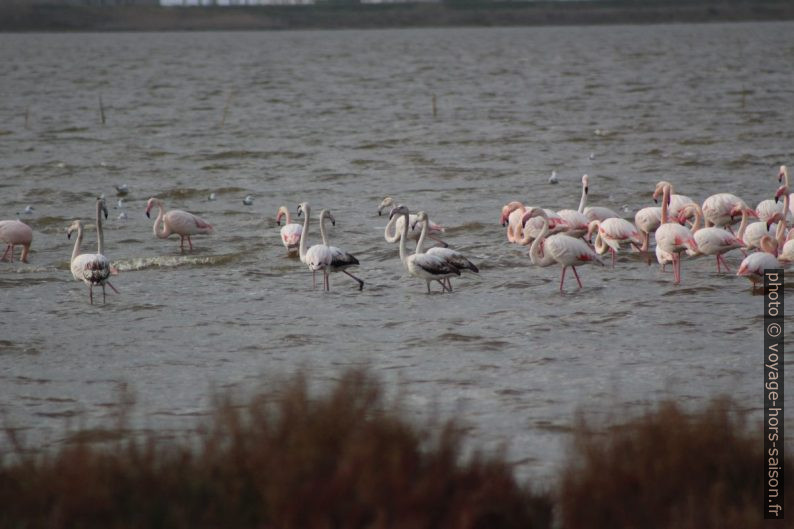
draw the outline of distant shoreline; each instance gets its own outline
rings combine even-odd
[[[301,29],[365,29],[421,27],[455,27],[644,24],[695,22],[763,21],[794,20],[794,2],[783,0],[646,1],[626,0],[594,2],[481,2],[336,5],[294,6],[179,7],[131,6],[0,5],[0,32],[67,31],[111,32],[116,31],[278,30]]]

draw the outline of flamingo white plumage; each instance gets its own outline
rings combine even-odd
[[[21,261],[27,263],[33,236],[33,232],[31,228],[20,220],[15,220],[6,220],[0,221],[0,241],[6,244],[6,248],[0,260],[5,261],[8,256],[9,262],[13,262],[13,247],[17,245],[22,245]]]
[[[588,221],[597,220],[601,221],[610,218],[621,217],[617,213],[609,208],[598,206],[586,207],[587,199],[589,191],[589,177],[586,173],[582,178],[582,182],[583,192],[580,201],[578,212],[584,214],[588,219]]]
[[[648,252],[650,241],[650,234],[654,232],[661,224],[661,207],[652,206],[639,209],[635,215],[635,226],[640,233],[642,238],[642,244],[640,248],[640,252]]]
[[[657,229],[655,233],[656,242],[662,257],[666,257],[665,253],[672,255],[672,262],[674,270],[674,284],[680,284],[681,276],[680,262],[681,254],[688,249],[695,251],[698,249],[697,244],[690,230],[683,226],[675,222],[669,222],[667,210],[669,206],[671,185],[664,185],[663,193],[662,208],[662,223]],[[659,251],[656,256],[659,257]]]
[[[703,216],[699,205],[693,203],[686,206],[681,210],[678,217],[680,223],[684,223],[686,219],[694,216],[691,232],[697,244],[698,251],[687,250],[687,254],[691,256],[702,255],[715,256],[717,272],[721,272],[721,263],[730,272],[729,267],[723,256],[726,252],[743,247],[742,236],[746,228],[749,214],[745,211],[742,212],[742,222],[737,236],[722,228],[702,226]]]
[[[608,248],[612,256],[612,267],[614,268],[616,255],[622,244],[634,244],[638,249],[643,245],[638,231],[632,223],[621,218],[612,217],[602,221],[594,220],[590,222],[587,233],[588,240],[596,232],[594,243],[596,251],[600,254],[605,254]]]
[[[392,243],[398,243],[401,236],[403,217],[398,215],[390,218],[384,231],[384,237],[387,242]],[[436,241],[446,248],[448,244],[439,238],[437,234],[445,232],[444,227],[432,221],[428,228],[428,237]],[[409,235],[410,239],[417,241],[421,234],[421,229],[416,227],[416,215],[412,214],[409,217],[410,226]],[[382,215],[383,211],[390,211],[397,205],[392,197],[388,196],[383,199],[378,208],[378,216]]]
[[[526,209],[522,203],[517,201],[511,201],[501,208],[500,223],[507,229],[506,234],[508,242],[513,243],[517,243],[522,239],[523,233],[523,225],[522,218]]]
[[[301,259],[313,273],[313,285],[315,275],[318,270],[323,272],[324,278],[324,287],[326,291],[330,291],[330,284],[329,277],[330,273],[342,272],[354,279],[359,285],[359,290],[363,289],[364,282],[346,270],[350,267],[359,265],[357,258],[351,254],[329,244],[325,230],[325,220],[330,220],[335,226],[335,220],[330,211],[324,209],[319,213],[320,232],[323,243],[314,245],[307,250],[305,241],[307,236],[310,212],[310,205],[305,202],[298,205],[298,217],[305,213],[305,217],[299,248]]]
[[[72,232],[77,231],[77,235],[70,262],[70,269],[74,279],[85,282],[89,287],[89,300],[93,305],[93,285],[101,285],[103,293],[103,304],[105,300],[105,283],[109,286],[118,294],[118,290],[109,282],[109,277],[116,272],[111,266],[110,262],[104,254],[104,242],[101,213],[107,218],[108,213],[103,199],[99,198],[96,205],[96,221],[98,250],[96,254],[80,254],[80,247],[83,237],[83,227],[81,221],[75,220],[67,229],[67,237],[71,238]]]
[[[718,193],[710,196],[705,199],[701,207],[705,222],[707,227],[713,226],[729,228],[733,223],[735,217],[741,215],[742,211],[747,210],[751,217],[757,217],[755,210],[750,209],[742,199],[730,193]]]
[[[169,237],[173,233],[180,235],[180,249],[184,249],[184,242],[186,238],[190,249],[193,250],[191,235],[202,234],[208,234],[213,231],[213,227],[203,219],[193,214],[177,209],[171,210],[166,213],[163,201],[157,198],[153,197],[148,200],[145,212],[147,218],[150,218],[150,211],[154,206],[158,206],[159,212],[154,222],[153,231],[156,237],[164,239]],[[162,228],[158,230],[159,224],[162,224]]]
[[[277,225],[280,225],[281,219],[282,217],[286,217],[286,221],[285,225],[281,227],[280,232],[281,240],[287,251],[288,256],[289,255],[293,254],[299,250],[300,241],[302,230],[302,226],[296,223],[292,223],[290,213],[286,206],[279,206],[276,219]]]
[[[390,219],[397,215],[401,215],[404,219],[403,230],[401,234],[399,246],[401,262],[409,274],[426,281],[427,293],[431,293],[430,286],[431,281],[437,281],[442,287],[442,293],[449,289],[444,282],[445,279],[461,273],[458,268],[439,255],[420,252],[419,246],[414,254],[408,255],[406,249],[406,240],[408,236],[410,212],[407,207],[400,205],[391,210]]]
[[[747,277],[752,282],[754,287],[760,282],[763,286],[764,276],[764,271],[768,269],[774,269],[781,268],[781,264],[775,256],[777,249],[776,241],[768,235],[762,237],[760,244],[761,251],[750,254],[743,260],[737,272],[737,276]]]
[[[479,273],[479,268],[461,253],[450,248],[434,247],[427,250],[426,254],[439,256],[447,262],[458,269],[461,272]],[[422,253],[425,239],[429,222],[428,216],[426,212],[420,212],[416,214],[416,223],[422,222],[421,234],[416,249],[416,253]],[[452,291],[451,279],[447,276],[446,281],[446,285],[449,291]]]
[[[604,264],[592,248],[583,239],[571,237],[563,233],[554,235],[548,236],[549,227],[545,211],[540,208],[532,208],[529,212],[530,218],[538,216],[545,221],[541,232],[538,237],[534,240],[530,249],[530,260],[538,266],[549,266],[551,262],[550,258],[562,267],[560,285],[560,292],[563,292],[564,281],[567,268],[571,266],[580,288],[582,288],[582,284],[575,267],[581,265],[595,263],[603,266]],[[540,255],[540,248],[541,244],[543,248],[543,256]]]

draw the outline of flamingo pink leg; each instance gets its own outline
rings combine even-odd
[[[563,292],[563,287],[565,275],[567,267],[563,267],[561,276],[560,287],[560,292]]]
[[[582,284],[577,272],[575,266],[573,266],[571,267],[577,280],[580,289],[581,287],[582,289]]]
[[[731,272],[731,270],[728,264],[723,255],[720,254],[718,257],[722,262],[723,266],[727,272]]]
[[[11,260],[10,258],[9,262],[13,262],[13,245],[9,244],[10,245],[7,245],[6,249],[0,261],[6,261],[9,251],[11,251],[12,255]]]
[[[614,249],[610,247],[610,251],[612,255],[612,268],[616,267],[615,266],[615,261],[616,253]]]
[[[187,238],[189,245],[190,250],[193,250],[192,242],[190,236],[191,235],[187,235]]]
[[[106,284],[111,287],[112,290],[117,294],[119,294],[119,291],[108,281],[106,281]]]
[[[720,255],[718,254],[717,253],[716,258],[717,272],[719,273],[721,272],[720,267]]]

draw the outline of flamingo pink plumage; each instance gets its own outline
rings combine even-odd
[[[672,218],[676,218],[682,209],[682,208],[690,204],[695,204],[695,201],[689,197],[684,195],[674,193],[673,185],[670,182],[662,180],[656,184],[653,196],[654,202],[658,202],[658,197],[663,194],[663,190],[665,186],[670,186],[670,202],[668,206],[668,215]]]
[[[177,209],[171,210],[166,213],[164,205],[162,200],[153,197],[148,200],[145,212],[146,216],[150,218],[150,211],[154,206],[158,206],[159,212],[154,223],[153,230],[156,237],[166,239],[173,233],[180,235],[180,249],[184,249],[184,242],[186,238],[190,249],[193,250],[191,235],[202,234],[208,234],[213,231],[213,227],[203,219],[193,214]],[[158,231],[158,227],[162,222],[162,229]]]
[[[20,245],[23,247],[20,261],[27,263],[31,244],[33,236],[33,231],[28,225],[17,219],[15,220],[6,220],[0,221],[0,240],[7,245],[5,251],[0,259],[0,261],[4,261],[8,258],[10,262],[13,262],[13,246]]]
[[[635,215],[635,225],[642,237],[642,244],[640,248],[640,252],[647,252],[649,248],[650,234],[655,232],[655,231],[661,224],[661,208],[653,206],[643,208],[637,211]]]
[[[288,255],[293,254],[299,250],[300,239],[302,231],[302,226],[296,223],[292,223],[290,213],[286,206],[280,206],[277,212],[276,222],[279,226],[282,217],[286,216],[286,223],[280,230],[280,234],[282,242],[287,250]]]
[[[621,218],[612,217],[602,221],[596,220],[591,221],[588,228],[587,235],[588,240],[596,232],[596,237],[594,241],[595,250],[600,254],[604,254],[608,247],[612,257],[612,266],[614,269],[616,254],[622,244],[633,244],[639,249],[642,244],[639,233],[635,226],[631,223]]]
[[[668,214],[667,212],[670,200],[670,193],[671,187],[669,184],[664,186],[663,192],[662,211],[662,223],[656,231],[655,235],[657,246],[662,255],[669,254],[672,256],[672,262],[674,270],[674,284],[679,284],[681,279],[680,263],[681,255],[679,255],[688,249],[697,251],[697,244],[689,229],[675,222],[669,222]]]
[[[551,263],[549,257],[562,266],[560,285],[560,292],[563,292],[565,273],[568,267],[572,268],[580,289],[582,284],[575,267],[581,265],[595,263],[603,266],[603,263],[593,249],[582,239],[568,236],[564,233],[548,236],[549,227],[545,211],[539,208],[533,208],[529,211],[530,217],[540,216],[544,221],[544,225],[540,234],[533,242],[530,251],[530,257],[533,263],[539,266],[547,266]],[[541,244],[543,248],[544,256],[539,256]]]
[[[722,228],[712,227],[702,227],[703,216],[699,204],[689,204],[682,209],[678,217],[680,223],[693,216],[695,217],[692,226],[691,231],[698,247],[697,252],[690,250],[686,251],[688,255],[713,255],[716,259],[717,273],[721,272],[720,266],[721,262],[726,270],[730,271],[728,264],[724,259],[723,254],[743,246],[741,238],[747,226],[748,216],[747,210],[742,212],[742,222],[737,236]]]
[[[776,241],[768,235],[764,235],[761,241],[761,251],[750,254],[743,260],[737,272],[737,276],[747,277],[752,282],[754,288],[758,282],[763,284],[764,278],[764,271],[768,269],[774,269],[781,268],[781,264],[775,256],[777,249]]]

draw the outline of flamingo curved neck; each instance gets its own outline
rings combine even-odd
[[[428,233],[429,218],[425,217],[423,221],[422,229],[421,230],[419,239],[417,242],[416,249],[415,253],[418,254],[423,253],[423,247],[427,233]]]
[[[77,230],[77,236],[75,242],[72,254],[70,263],[74,261],[80,254],[80,246],[82,242],[83,232],[82,225],[78,225]]]
[[[384,233],[384,237],[386,241],[390,243],[394,243],[399,241],[401,235],[397,232],[396,225],[399,216],[396,215],[390,219],[386,226]]]
[[[778,223],[775,239],[777,240],[779,247],[783,245],[786,237],[786,233],[787,218],[789,209],[790,197],[788,190],[784,193],[783,206],[783,212],[782,219]],[[787,173],[786,175],[786,181],[787,179]]]
[[[670,197],[671,189],[671,185],[669,184],[664,186],[663,191],[663,196],[661,210],[661,223],[665,224],[669,222],[668,215],[668,204]]]
[[[280,209],[280,210],[284,212],[286,220],[286,224],[290,224],[291,222],[291,215],[288,208],[282,206]]]
[[[309,224],[310,208],[304,206],[303,211],[305,215],[303,227],[300,238],[299,249],[299,256],[301,261],[305,263],[305,259],[307,250],[307,242],[309,228]]]
[[[165,225],[164,218],[165,214],[164,207],[161,201],[157,200],[156,204],[158,208],[158,214],[154,222],[153,231],[155,236],[159,238],[166,238],[170,235],[170,231],[167,230]],[[158,225],[162,223],[162,230],[158,231]]]
[[[326,217],[323,215],[321,215],[319,220],[320,220],[319,226],[322,242],[323,245],[328,246],[328,242],[325,229],[325,225]]]
[[[530,247],[530,261],[535,265],[541,266],[543,259],[540,254],[540,246],[547,236],[549,229],[548,218],[544,215],[542,215],[543,223],[540,234],[535,239]]]
[[[96,218],[97,240],[98,245],[97,252],[99,254],[104,255],[104,239],[102,221],[102,211],[100,202],[97,202],[96,211]]]
[[[404,219],[404,224],[402,232],[400,236],[400,241],[399,250],[400,258],[404,266],[407,268],[406,241],[408,236],[409,222],[409,217],[408,213],[403,213],[402,215]]]
[[[586,207],[587,197],[586,187],[583,183],[582,190],[582,194],[580,200],[580,202],[578,208],[578,212],[583,214],[584,213],[585,205]]]
[[[744,234],[749,222],[749,215],[745,207],[742,211],[742,218],[739,229],[737,233],[737,238],[741,241],[743,241]]]

